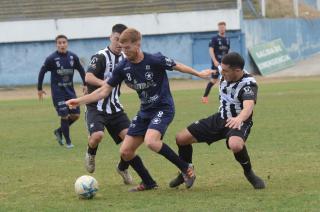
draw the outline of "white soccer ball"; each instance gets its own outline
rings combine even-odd
[[[98,190],[98,184],[97,180],[93,177],[88,175],[83,175],[76,180],[75,185],[75,193],[81,198],[85,199],[89,199],[93,198]]]

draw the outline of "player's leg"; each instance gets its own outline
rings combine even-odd
[[[224,138],[222,131],[224,128],[224,123],[220,117],[216,114],[208,117],[195,122],[191,124],[186,128],[179,132],[176,136],[176,143],[178,146],[179,157],[188,163],[192,163],[192,157],[193,151],[192,144],[205,142],[209,145],[214,142]],[[176,187],[183,183],[182,175],[180,172],[177,177],[170,182],[169,187]]]
[[[113,114],[108,116],[108,123],[106,126],[106,128],[108,132],[113,139],[116,144],[119,145],[124,139],[130,125],[130,121],[125,112],[119,112],[115,114]],[[120,160],[116,168],[116,170],[122,178],[124,183],[127,184],[132,184],[133,180],[128,170],[129,164],[126,160],[125,162],[120,156]]]
[[[73,146],[73,144],[71,142],[69,130],[69,109],[67,105],[65,104],[65,100],[60,98],[58,99],[54,99],[53,101],[59,117],[61,118],[60,121],[60,128],[63,136],[64,136],[66,143],[66,147],[68,148],[72,148]]]
[[[180,159],[178,155],[166,144],[162,142],[162,138],[165,133],[167,128],[173,119],[174,113],[164,110],[162,111],[158,111],[155,115],[151,120],[146,133],[144,141],[148,148],[157,153],[163,156],[172,163],[180,169],[184,176],[184,178],[187,188],[190,188],[193,184],[195,179],[195,175],[193,165],[186,162]]]
[[[86,106],[85,118],[89,135],[87,153],[86,151],[85,160],[85,165],[86,169],[89,173],[93,173],[95,170],[95,159],[99,143],[101,142],[104,136],[105,119],[105,115],[101,112],[96,110],[96,109],[97,108],[88,106],[87,108]]]
[[[74,113],[70,112],[69,117],[69,127],[80,118],[80,110],[79,113]]]
[[[141,159],[138,155],[135,154],[136,149],[143,143],[143,136],[136,136],[126,135],[120,148],[120,154],[123,159],[129,163],[134,170],[135,170],[142,180],[142,181],[138,186],[131,189],[129,191],[135,192],[136,191],[142,191],[147,190],[154,189],[158,187],[156,183],[151,176],[148,171],[145,167]]]
[[[255,189],[261,189],[265,188],[265,184],[264,182],[260,177],[256,176],[252,169],[252,164],[251,166],[250,158],[245,145],[245,141],[247,138],[249,134],[252,123],[244,123],[241,128],[240,130],[236,129],[233,129],[228,132],[227,147],[233,152],[235,159],[239,162],[242,167],[244,171],[244,174],[247,179],[252,185]]]

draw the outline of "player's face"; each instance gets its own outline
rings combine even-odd
[[[122,50],[126,56],[129,61],[135,61],[135,60],[138,56],[138,54],[140,50],[140,43],[138,42],[132,43],[129,41],[127,42],[119,44],[121,45]]]
[[[120,54],[122,49],[121,48],[119,40],[120,36],[120,34],[116,32],[115,32],[111,34],[110,39],[111,43],[110,44],[110,48],[112,52],[119,55]]]
[[[67,51],[68,46],[68,42],[67,39],[63,38],[59,38],[56,42],[56,44],[58,52],[62,53],[66,53]]]
[[[221,65],[222,69],[221,73],[224,78],[227,82],[233,82],[239,80],[239,79],[241,76],[242,70],[240,69],[233,69],[229,67],[231,66],[227,65],[226,65],[222,63]]]
[[[217,26],[219,27],[218,28],[219,34],[224,35],[226,30],[226,26],[222,24]]]

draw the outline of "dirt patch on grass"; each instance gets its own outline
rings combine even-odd
[[[24,86],[22,87],[18,87],[0,88],[0,100],[9,100],[30,99],[37,99],[37,91],[35,86]],[[202,89],[204,89],[208,81],[202,80],[181,80],[171,79],[170,82],[171,91],[178,90]],[[255,76],[259,84],[279,83],[292,82],[296,82],[304,80],[320,80],[320,76],[300,77],[267,77]],[[51,98],[50,87],[46,84],[43,89],[47,92],[47,96],[44,98]],[[79,85],[75,85],[76,92],[79,96],[82,95],[82,87]],[[134,91],[126,86],[122,86],[122,93],[129,93]]]

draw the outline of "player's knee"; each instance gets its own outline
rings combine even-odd
[[[244,145],[244,141],[240,138],[235,138],[231,139],[231,137],[228,142],[228,145],[231,151],[234,153],[240,152],[242,150]]]
[[[61,119],[64,120],[68,120],[69,118],[68,114],[67,116],[61,116]]]
[[[120,155],[123,160],[127,161],[131,160],[134,156],[134,151],[130,150],[132,149],[126,148],[122,148],[122,145],[120,148]]]
[[[79,114],[72,114],[71,116],[70,114],[70,119],[74,121],[78,120],[80,116]]]
[[[176,144],[179,145],[183,145],[184,139],[184,137],[182,133],[178,133],[177,135],[176,133]]]
[[[148,148],[154,151],[157,151],[156,144],[157,141],[156,141],[152,139],[146,139],[144,142],[147,147]]]
[[[190,131],[184,130],[182,131],[177,134],[176,135],[176,144],[181,146],[186,145],[192,144],[193,139],[190,133],[188,132]]]
[[[104,133],[100,131],[98,132],[94,132],[90,137],[90,143],[96,144],[100,143],[104,136]]]

